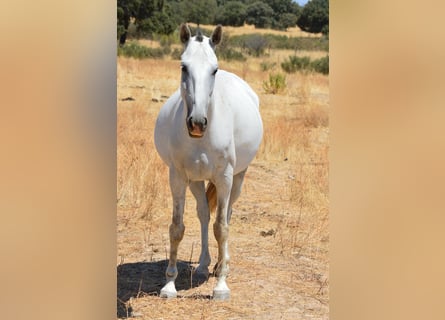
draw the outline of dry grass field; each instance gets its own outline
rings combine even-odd
[[[168,230],[172,209],[167,170],[154,149],[153,134],[156,116],[166,98],[178,88],[180,75],[179,62],[171,59],[157,60],[137,60],[119,57],[117,63],[118,113],[117,232],[118,318],[134,317],[148,319],[328,319],[329,267],[328,163],[329,133],[329,85],[327,75],[299,73],[288,75],[286,91],[276,95],[266,94],[263,89],[263,83],[274,70],[262,71],[260,65],[264,61],[277,63],[276,72],[282,56],[287,57],[284,52],[272,52],[269,57],[249,58],[247,62],[219,62],[220,68],[236,73],[247,81],[260,97],[260,109],[264,124],[264,138],[256,158],[247,171],[242,194],[234,206],[230,229],[229,250],[231,255],[230,272],[227,282],[231,290],[231,301],[217,302],[210,299],[216,279],[212,277],[205,283],[199,285],[194,282],[190,269],[197,264],[200,251],[200,229],[193,197],[188,190],[184,220],[186,228],[179,250],[179,275],[177,281],[178,299],[166,300],[157,297],[163,284],[169,249]],[[213,232],[209,232],[209,240],[212,265],[216,262],[217,247]]]

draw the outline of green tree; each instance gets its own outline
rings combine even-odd
[[[234,26],[242,26],[244,23],[247,16],[246,11],[247,6],[240,1],[229,1],[221,7],[216,16],[215,22],[218,24]]]
[[[246,21],[247,23],[255,25],[256,28],[266,28],[271,26],[272,22],[272,17],[274,13],[273,9],[267,4],[261,1],[257,1],[247,6],[247,17]]]
[[[172,17],[172,12],[170,7],[164,5],[164,0],[117,0],[117,31],[120,45],[124,45],[127,37],[129,27],[132,20],[134,21],[138,35],[143,36],[154,33],[169,34],[175,30],[176,26],[176,22]]]
[[[296,25],[296,21],[301,11],[301,7],[296,3],[291,0],[264,0],[264,2],[270,6],[273,10],[272,23],[272,28],[277,29],[281,29],[283,30]],[[289,15],[292,14],[292,16]]]
[[[143,36],[150,35],[154,33],[163,34],[170,34],[177,28],[177,24],[173,18],[171,7],[166,4],[163,0],[139,0],[140,3],[137,14],[135,17],[135,22],[139,35]]]
[[[190,0],[188,1],[183,1],[183,18],[188,22],[193,22],[199,24],[214,24],[215,17],[217,10],[217,4],[216,0]]]
[[[311,0],[304,6],[300,16],[297,21],[297,25],[304,31],[315,33],[323,32],[323,34],[327,35],[329,31],[329,5],[328,0]]]
[[[298,18],[295,14],[291,13],[283,13],[277,22],[278,28],[281,29],[285,30],[290,27],[295,27],[297,22]]]
[[[139,4],[139,0],[117,0],[117,37],[118,35],[120,45],[124,45],[126,40],[131,18],[136,16],[136,13],[138,9]]]

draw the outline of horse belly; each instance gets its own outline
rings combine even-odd
[[[259,111],[259,100],[255,93],[247,83],[235,75],[227,72],[218,72],[220,78],[217,89],[218,95],[217,99],[218,103],[222,105],[217,108],[219,110],[225,107],[227,111],[222,112],[232,114],[233,128],[233,139],[235,146],[235,160],[234,175],[246,169],[254,158],[258,150],[262,139],[263,131],[263,127],[261,117]]]
[[[250,114],[236,118],[237,123],[234,135],[236,159],[235,171],[234,173],[236,174],[246,169],[255,157],[259,148],[262,139],[263,131],[262,121],[257,110],[251,108]],[[239,119],[249,119],[249,121],[241,120]]]

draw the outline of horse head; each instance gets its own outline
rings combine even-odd
[[[208,119],[207,115],[213,92],[215,81],[215,77],[218,70],[218,62],[214,51],[217,44],[221,42],[222,30],[221,24],[217,26],[210,37],[204,36],[199,28],[196,35],[192,37],[189,27],[183,23],[180,28],[180,38],[185,47],[181,59],[181,85],[180,87],[182,99],[187,109],[186,124],[188,131],[190,137],[199,138],[203,136],[208,124]]]

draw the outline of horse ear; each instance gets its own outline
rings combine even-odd
[[[187,43],[191,36],[191,32],[187,24],[183,23],[180,27],[180,39],[183,44]]]
[[[221,42],[222,36],[222,26],[220,25],[218,25],[213,32],[211,38],[212,44],[215,46]]]

